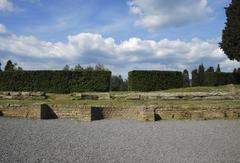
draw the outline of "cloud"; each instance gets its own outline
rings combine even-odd
[[[76,35],[69,35],[66,43],[62,42],[49,42],[40,40],[33,36],[18,36],[14,34],[5,33],[7,34],[0,34],[0,52],[1,58],[14,57],[22,61],[27,59],[34,69],[37,69],[36,65],[42,65],[36,63],[42,63],[47,62],[52,64],[45,64],[51,68],[55,68],[59,65],[61,69],[66,64],[74,64],[79,63],[83,65],[101,63],[109,66],[114,71],[119,72],[119,70],[126,72],[133,69],[146,69],[181,70],[186,69],[184,68],[192,69],[202,63],[203,63],[207,66],[217,65],[219,63],[223,64],[223,68],[229,70],[238,64],[228,60],[221,49],[218,46],[217,41],[208,41],[195,38],[190,41],[174,40],[163,39],[158,41],[152,40],[145,40],[138,38],[130,38],[119,43],[115,42],[114,38],[110,37],[106,38],[99,34],[89,33],[80,33]],[[27,68],[32,67],[28,65]]]
[[[14,10],[14,6],[13,5],[9,0],[0,0],[0,11],[9,11],[10,12]]]
[[[128,3],[130,10],[130,12],[138,16],[138,20],[134,23],[138,26],[140,26],[146,28],[150,30],[155,30],[159,28],[170,27],[174,27],[183,26],[191,23],[200,21],[205,19],[208,18],[210,12],[211,14],[211,9],[208,5],[208,0],[167,0],[169,1],[163,0],[129,0]]]
[[[2,24],[0,24],[0,34],[3,33],[7,32],[6,31],[6,29],[4,25]]]

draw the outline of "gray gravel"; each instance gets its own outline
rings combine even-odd
[[[92,122],[88,123],[71,120],[30,120],[16,119],[0,118],[0,162],[6,163],[11,162],[66,162],[135,162],[207,162],[240,162],[240,121],[162,121],[153,123],[151,122],[147,123],[143,122],[116,120],[105,120]]]

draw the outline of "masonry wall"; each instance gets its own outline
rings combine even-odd
[[[167,120],[190,119],[197,120],[220,119],[236,119],[240,118],[240,109],[208,109],[204,110],[200,109],[190,110],[188,107],[188,110],[183,110],[180,108],[164,108],[160,106],[140,107],[123,107],[101,106],[96,106],[70,105],[49,105],[43,104],[41,105],[33,105],[29,106],[17,105],[0,105],[0,116],[13,117],[23,118],[40,119],[76,119],[82,121],[91,121],[105,119],[120,119],[133,120],[144,121]]]
[[[7,104],[9,105],[0,105],[0,111],[2,115],[2,116],[11,117],[23,118],[40,119],[41,117],[41,110],[39,105],[24,106],[22,105],[11,105]]]

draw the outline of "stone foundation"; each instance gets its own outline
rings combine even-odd
[[[121,119],[132,120],[145,121],[168,120],[180,120],[185,119],[200,120],[223,119],[240,119],[240,109],[224,109],[192,110],[180,110],[179,107],[176,111],[172,108],[165,109],[157,106],[141,107],[123,107],[101,106],[95,106],[73,105],[51,105],[43,104],[41,105],[33,105],[29,106],[17,105],[4,105],[0,106],[0,116],[13,117],[23,118],[40,119],[76,119],[82,121],[91,121],[105,119]]]
[[[165,100],[215,100],[229,100],[240,99],[240,95],[232,91],[232,92],[182,92],[174,93],[156,92],[152,92],[146,93],[148,92],[126,92],[121,94],[115,93],[72,93],[71,96],[73,100],[106,100],[115,99],[136,100],[158,100],[156,99]]]
[[[45,92],[2,92],[4,93],[0,94],[0,99],[16,100],[32,99],[36,99],[40,100],[42,99],[46,99],[47,97]]]

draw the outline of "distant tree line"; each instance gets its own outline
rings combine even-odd
[[[193,70],[192,73],[192,86],[213,86],[231,84],[240,84],[240,68],[236,69],[235,68],[233,72],[221,72],[221,69],[219,63],[218,65],[216,69],[216,71],[212,66],[205,70],[205,68],[203,64],[199,65],[198,69]]]
[[[17,63],[14,63],[10,60],[8,60],[4,68],[4,71],[7,71],[5,72],[18,71],[22,71],[23,70],[21,66],[20,68]],[[0,61],[0,72],[2,72],[3,71],[1,68],[2,65]]]

